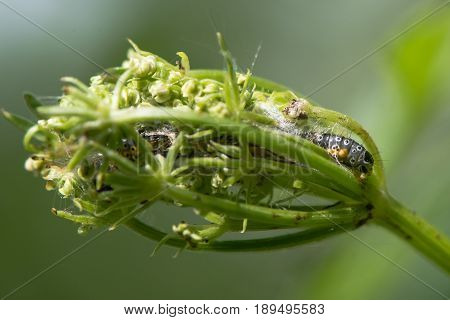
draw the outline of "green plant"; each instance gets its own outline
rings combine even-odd
[[[3,110],[3,115],[18,127],[25,130],[24,147],[33,154],[26,162],[25,169],[36,172],[45,180],[47,189],[57,189],[60,194],[70,199],[80,209],[79,213],[53,209],[54,214],[80,224],[79,232],[83,233],[92,228],[106,227],[112,230],[122,224],[145,236],[162,244],[196,250],[238,251],[283,248],[317,240],[360,227],[368,222],[377,223],[399,235],[446,270],[450,272],[450,244],[447,238],[391,197],[386,190],[383,168],[376,145],[362,126],[346,115],[317,106],[281,85],[251,75],[236,73],[231,55],[219,33],[219,44],[227,66],[226,71],[204,70],[191,70],[187,55],[181,52],[179,65],[175,66],[155,55],[141,50],[134,43],[123,65],[91,78],[89,87],[74,78],[62,78],[67,84],[58,105],[44,106],[30,94],[25,95],[26,103],[39,118],[36,124]],[[276,119],[263,111],[265,105],[280,113],[294,101],[301,101],[301,118],[285,120],[303,130],[336,130],[345,136],[356,135],[375,158],[372,171],[363,175],[336,162],[327,151],[298,135],[282,132]],[[194,208],[196,213],[204,219],[204,224],[191,224],[183,221],[173,226],[172,232],[164,232],[139,220],[138,216],[157,200]],[[286,234],[252,239],[215,240],[226,233],[252,231],[264,232],[278,229],[296,230]]]

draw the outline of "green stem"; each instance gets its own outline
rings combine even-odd
[[[356,207],[356,206],[324,210],[308,211],[296,211],[263,207],[255,205],[251,205],[210,196],[172,186],[169,186],[164,193],[167,197],[185,205],[200,209],[207,211],[212,211],[225,214],[231,217],[246,219],[262,223],[267,223],[276,226],[286,226],[297,227],[312,226],[320,224],[331,225],[354,223],[357,224],[359,220],[366,218],[364,207]]]
[[[450,240],[427,222],[405,207],[387,193],[376,190],[375,192],[371,192],[374,208],[373,213],[375,222],[377,222],[402,238],[449,273],[450,273]]]
[[[187,249],[220,251],[227,252],[260,251],[265,251],[296,246],[318,241],[323,239],[355,228],[355,224],[342,225],[340,228],[329,226],[322,226],[311,228],[306,230],[285,235],[258,239],[244,240],[216,241],[206,244],[201,243],[195,248],[189,247]],[[132,230],[145,237],[156,241],[160,241],[167,236],[167,234],[148,225],[140,221],[134,217],[124,224]],[[165,244],[175,247],[182,248],[186,248],[186,241],[174,238],[170,238],[166,240]]]

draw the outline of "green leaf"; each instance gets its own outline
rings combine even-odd
[[[42,118],[37,111],[37,108],[43,105],[32,93],[26,92],[24,94],[24,99],[27,106],[31,112],[39,118]]]
[[[3,117],[16,127],[24,132],[34,125],[31,121],[25,118],[18,115],[13,114],[5,110],[1,110]]]
[[[217,37],[222,55],[224,57],[227,68],[227,72],[225,76],[224,83],[225,100],[228,107],[232,113],[239,111],[240,103],[240,97],[234,65],[231,53],[228,49],[221,33],[217,33]]]

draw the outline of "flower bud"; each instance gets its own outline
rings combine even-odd
[[[44,165],[44,160],[40,158],[36,157],[32,156],[34,157],[29,157],[25,162],[25,169],[28,171],[37,171],[42,169]]]
[[[175,71],[170,71],[169,74],[168,79],[169,83],[174,83],[180,80],[182,76],[181,72]]]
[[[68,173],[61,179],[62,185],[58,190],[63,196],[68,197],[74,194],[75,189],[74,187],[75,183],[74,174],[70,172],[71,173]]]
[[[192,232],[190,235],[190,237],[193,241],[198,242],[202,241],[203,239],[199,234],[195,233]]]
[[[206,93],[215,93],[219,92],[219,86],[215,83],[209,83],[204,87],[203,92]]]
[[[48,191],[54,190],[56,187],[56,183],[53,181],[47,181],[45,185],[45,189]]]
[[[64,118],[58,117],[53,117],[48,119],[46,124],[48,128],[55,129],[63,128],[65,120],[62,119]]]
[[[174,99],[172,105],[174,107],[178,107],[183,106],[183,102],[182,101],[178,99]]]
[[[188,224],[184,222],[179,223],[178,225],[174,225],[172,226],[172,230],[173,232],[181,235],[188,227]]]
[[[159,81],[155,81],[149,88],[149,91],[152,96],[155,100],[155,101],[159,103],[163,103],[169,100],[171,95],[170,96],[170,91],[168,86],[164,83],[163,82],[158,80]]]
[[[54,165],[44,169],[41,172],[41,176],[42,176],[44,180],[52,181],[61,179],[62,176],[63,178],[64,173],[64,169],[61,168],[57,166]]]
[[[182,232],[183,237],[188,238],[186,237],[190,237],[191,233],[190,230],[186,229]]]
[[[136,71],[136,76],[140,77],[144,77],[150,75],[152,75],[156,70],[156,61],[155,57],[151,56],[146,56],[148,57],[140,57],[140,59],[136,59],[135,64],[137,68]]]
[[[103,79],[102,75],[95,75],[90,78],[90,82],[91,86],[95,86],[103,84]]]
[[[137,90],[140,91],[144,90],[148,85],[149,81],[148,80],[140,79],[134,79],[128,84],[128,88],[132,88]]]
[[[195,95],[198,91],[198,89],[196,81],[192,79],[191,79],[184,83],[181,89],[182,95],[182,96],[186,98],[193,99]]]
[[[222,118],[227,116],[228,114],[229,116],[229,111],[225,103],[221,102],[219,102],[213,106],[209,108],[209,112],[217,115]]]
[[[212,187],[218,189],[222,187],[224,182],[224,178],[222,174],[221,173],[217,173],[212,177],[211,182]]]
[[[140,96],[139,91],[133,88],[123,88],[121,94],[121,101],[124,106],[133,106],[138,104],[140,100]]]

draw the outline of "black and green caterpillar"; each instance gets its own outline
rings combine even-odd
[[[276,128],[286,133],[299,136],[310,141],[316,145],[326,150],[329,155],[337,162],[357,173],[365,176],[370,174],[374,163],[374,159],[371,153],[360,144],[354,140],[345,136],[322,132],[315,130],[301,129],[294,120],[284,116],[283,113],[273,106],[268,104],[262,104],[258,107],[267,116],[274,120],[276,124]],[[173,126],[166,124],[162,124],[158,127],[154,127],[138,126],[137,131],[141,136],[151,144],[154,153],[165,155],[168,149],[173,142],[177,134],[177,130]],[[133,142],[128,139],[123,139],[120,151],[123,155],[132,160],[136,160],[136,149]]]
[[[284,114],[271,104],[263,103],[259,105],[259,109],[267,116],[274,120],[278,129],[289,134],[296,135],[308,140],[326,150],[331,157],[337,162],[352,170],[357,172],[361,175],[367,175],[371,173],[374,162],[374,159],[370,152],[365,149],[364,146],[358,143],[354,140],[345,136],[322,132],[301,128],[297,125],[296,120],[305,120],[306,116],[301,113],[300,108],[295,108],[300,105],[296,99],[284,110]]]
[[[357,170],[363,174],[369,174],[372,169],[374,161],[373,157],[363,146],[352,139],[343,136],[324,133],[306,132],[301,135],[302,137],[325,149],[336,161],[353,170]]]

